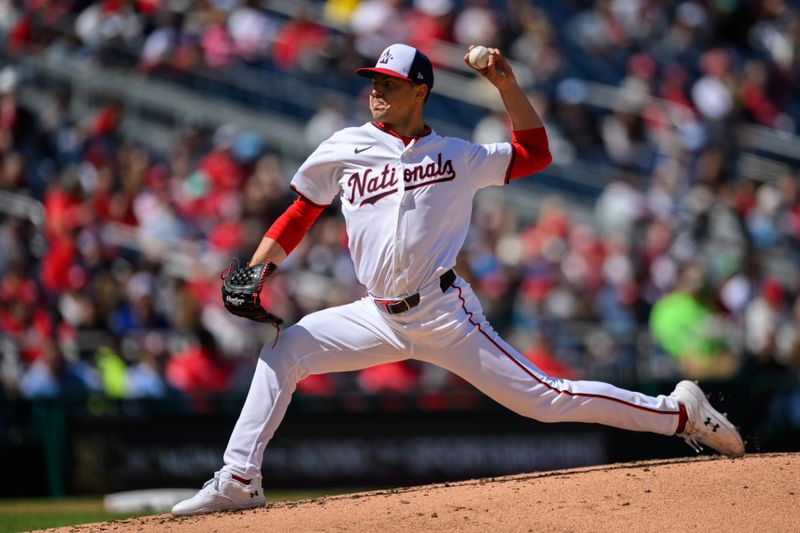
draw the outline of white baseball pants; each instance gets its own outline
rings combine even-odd
[[[423,289],[419,306],[401,314],[389,315],[378,309],[370,298],[310,314],[282,333],[275,347],[270,342],[262,349],[249,392],[224,454],[225,470],[247,479],[260,476],[264,450],[284,417],[297,382],[311,374],[357,370],[380,364],[411,358],[435,364],[455,373],[501,404],[522,415],[544,422],[579,422],[598,423],[625,429],[671,435],[675,433],[679,417],[678,402],[667,396],[654,397],[621,389],[602,382],[564,380],[546,375],[500,338],[484,318],[478,299],[465,281],[458,277],[453,286],[442,294],[438,280]]]

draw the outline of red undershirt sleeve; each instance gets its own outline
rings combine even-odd
[[[274,239],[283,249],[287,255],[296,247],[309,230],[313,224],[324,210],[325,206],[315,205],[301,195],[270,227],[264,236]]]
[[[507,183],[511,180],[531,175],[547,167],[552,161],[552,156],[550,152],[547,135],[544,127],[512,132],[512,155],[505,181]]]

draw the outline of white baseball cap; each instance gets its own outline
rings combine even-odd
[[[377,73],[421,84],[426,84],[431,90],[434,80],[432,64],[427,56],[415,48],[404,44],[397,43],[389,46],[383,51],[374,68],[357,68],[356,73],[362,76],[372,78]]]

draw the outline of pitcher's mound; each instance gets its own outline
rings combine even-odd
[[[165,515],[64,528],[63,531],[81,532],[102,530],[106,532],[176,531],[196,533],[210,531],[225,533],[236,531],[327,532],[427,532],[480,531],[484,532],[597,531],[800,531],[800,453],[751,455],[735,460],[707,457],[611,465],[345,495],[268,505],[265,509],[180,518]]]

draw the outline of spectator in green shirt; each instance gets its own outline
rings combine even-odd
[[[695,379],[704,378],[728,378],[738,369],[739,363],[727,341],[729,333],[725,320],[712,309],[704,293],[706,272],[702,262],[696,260],[683,268],[675,290],[659,299],[653,307],[650,317],[650,328],[656,343],[674,359],[681,373],[686,377]]]

